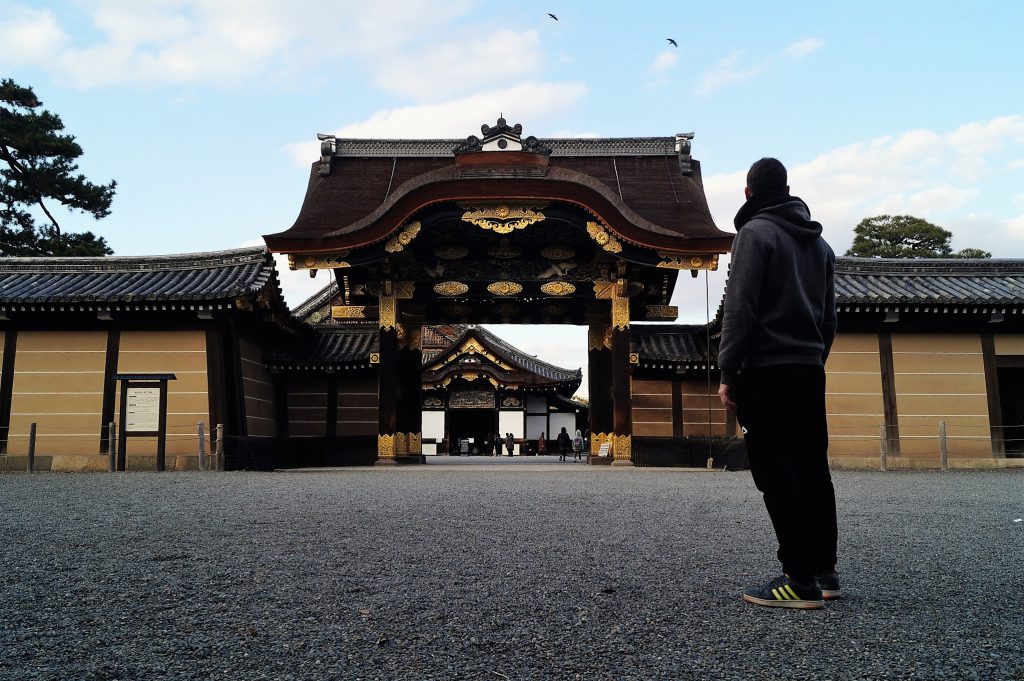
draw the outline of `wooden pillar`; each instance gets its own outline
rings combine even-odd
[[[398,326],[398,382],[397,386],[398,398],[396,424],[396,455],[401,456],[420,457],[422,453],[422,367],[421,326],[417,324],[403,324]]]
[[[398,393],[396,389],[399,377],[398,334],[396,323],[396,300],[393,282],[387,281],[381,283],[381,292],[379,298],[378,384],[379,409],[378,414],[378,452],[377,465],[394,465],[396,461],[396,445]]]
[[[623,278],[618,278],[612,298],[612,346],[611,351],[613,414],[613,439],[612,450],[614,459],[611,465],[622,466],[632,466],[632,442],[630,335],[630,319],[628,289],[628,282]]]
[[[588,345],[588,379],[590,435],[591,455],[598,455],[602,443],[610,441],[613,432],[612,413],[612,362],[611,357],[612,335],[610,323],[603,322],[589,324]],[[553,439],[556,434],[549,433]]]

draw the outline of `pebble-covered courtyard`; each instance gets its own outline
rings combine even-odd
[[[933,472],[835,472],[844,598],[819,611],[783,611],[746,605],[739,597],[745,586],[776,576],[774,534],[749,473],[595,467],[583,464],[511,465],[483,461],[478,464],[269,473],[4,474],[0,484],[0,679],[1008,679],[1024,679],[1024,470]]]

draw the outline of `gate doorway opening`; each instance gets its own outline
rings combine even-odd
[[[494,410],[474,409],[453,409],[448,412],[448,437],[452,454],[489,456],[494,453],[493,442],[495,426]],[[503,447],[501,453],[505,453]]]

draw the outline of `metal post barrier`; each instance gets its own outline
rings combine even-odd
[[[206,458],[205,439],[205,423],[201,421],[197,423],[198,450],[199,470],[202,471],[207,471],[208,469]]]
[[[888,444],[886,427],[883,423],[880,427],[880,471],[887,471],[887,466]]]
[[[28,447],[27,472],[30,473],[34,472],[35,453],[37,429],[37,425],[34,421],[30,426],[30,433]]]
[[[941,469],[944,471],[948,470],[948,453],[946,429],[946,421],[940,421],[939,424],[940,459],[941,463]]]
[[[224,435],[223,424],[217,424],[216,429],[216,443],[215,447],[216,467],[218,471],[225,471],[224,439]]]
[[[114,472],[116,469],[116,452],[117,448],[116,425],[112,420],[108,425],[108,472]]]

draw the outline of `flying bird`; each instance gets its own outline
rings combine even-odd
[[[675,47],[679,47],[678,46],[677,42],[674,39],[670,38],[665,39],[673,46]]]
[[[558,21],[558,17],[551,13],[548,13],[548,16],[552,18],[553,20]]]

